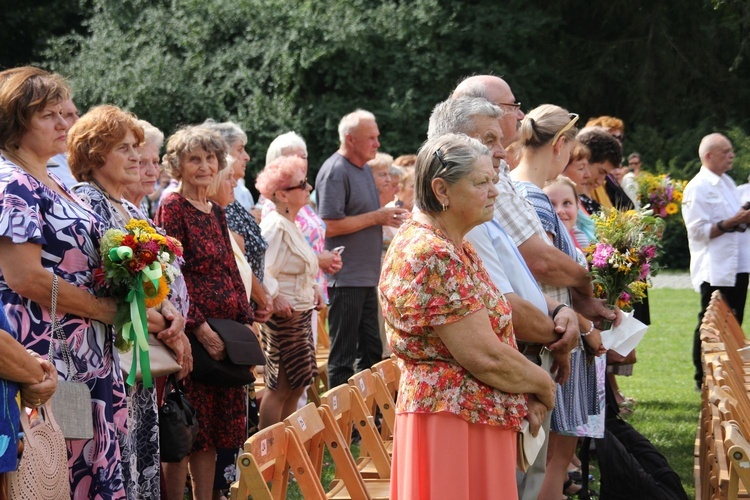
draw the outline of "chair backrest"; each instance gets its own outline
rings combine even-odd
[[[350,386],[347,384],[342,384],[327,391],[321,395],[321,405],[324,404],[330,408],[333,415],[339,426],[342,436],[347,444],[351,444],[352,434],[352,428],[351,397]]]
[[[317,337],[316,352],[325,351],[330,351],[330,339],[327,324],[328,308],[325,307],[318,312],[318,324]]]
[[[328,448],[335,465],[337,476],[341,478],[351,498],[356,499],[368,499],[369,497],[364,481],[357,470],[355,461],[342,435],[334,417],[329,407],[325,405],[317,409],[311,403],[284,419],[286,424],[299,440],[303,448],[309,451],[313,466],[322,465],[323,449],[323,443]],[[320,477],[321,468],[316,468],[316,474]]]
[[[370,413],[374,415],[376,406],[376,385],[373,373],[368,369],[367,369],[357,373],[348,379],[349,385],[357,389],[362,397]]]
[[[395,399],[398,388],[399,379],[398,369],[392,360],[388,359],[373,365],[372,370],[375,378],[376,386],[376,404],[383,418],[383,425],[381,425],[381,438],[385,440],[393,439],[393,432],[395,428]]]
[[[727,453],[729,468],[729,477],[728,498],[732,499],[738,498],[740,483],[746,490],[750,490],[750,455],[750,445],[741,431],[740,427],[733,421],[723,422],[725,448]]]
[[[372,366],[373,373],[381,378],[387,387],[389,393],[394,400],[397,393],[400,376],[400,372],[394,360],[390,358],[388,358],[377,363]]]
[[[281,500],[286,499],[290,465],[294,470],[296,480],[305,498],[324,498],[325,494],[318,475],[316,474],[308,456],[301,444],[292,431],[286,427],[284,423],[278,423],[258,432],[247,440],[237,461],[238,479],[232,486],[232,498],[246,498],[250,496],[257,500]],[[271,489],[267,486],[270,481]]]

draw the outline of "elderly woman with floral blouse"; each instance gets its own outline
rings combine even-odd
[[[555,383],[549,375],[518,352],[512,326],[510,305],[493,284],[472,246],[463,239],[468,230],[492,218],[494,201],[498,194],[489,150],[479,142],[464,135],[448,134],[426,142],[419,152],[416,169],[416,204],[420,210],[400,228],[386,254],[379,285],[389,344],[403,369],[397,402],[390,498],[427,498],[439,491],[443,498],[483,499],[488,498],[517,499],[515,474],[517,430],[529,412],[537,423],[542,421],[547,410],[554,406]]]

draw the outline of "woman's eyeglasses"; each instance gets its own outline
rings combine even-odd
[[[283,191],[289,191],[298,189],[302,189],[303,190],[307,188],[308,183],[308,179],[306,177],[305,179],[301,181],[298,185],[294,185],[283,189],[285,190]]]
[[[553,148],[559,138],[566,132],[574,127],[577,122],[579,118],[579,114],[571,113],[569,115],[571,119],[569,123],[564,126],[561,130],[557,132],[553,138],[552,142]]]

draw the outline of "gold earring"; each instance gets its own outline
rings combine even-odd
[[[442,204],[442,211],[444,212],[448,210],[448,205],[446,204]]]

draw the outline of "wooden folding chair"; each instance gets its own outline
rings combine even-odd
[[[322,403],[329,408],[337,423],[347,446],[351,446],[352,426],[356,427],[361,437],[360,448],[368,451],[356,460],[357,468],[364,479],[377,478],[386,479],[390,478],[391,468],[391,461],[372,419],[367,416],[359,401],[355,399],[350,386],[342,384],[328,391],[321,396]]]
[[[321,405],[320,394],[329,389],[328,374],[328,360],[330,349],[330,340],[327,327],[327,307],[325,307],[318,312],[317,338],[316,349],[316,361],[318,374],[313,380],[307,391],[308,399],[317,406]]]
[[[331,483],[331,488],[326,494],[326,498],[333,499],[354,499],[358,500],[375,499],[388,499],[390,492],[390,480],[384,479],[363,479],[357,470],[355,461],[342,435],[338,425],[328,406],[324,405],[316,409],[311,403],[286,418],[285,424],[295,433],[299,440],[310,455],[311,462],[319,477],[322,470],[324,444],[328,449],[334,461],[337,476],[341,478]]]
[[[381,438],[385,441],[393,440],[393,430],[395,426],[395,401],[397,394],[400,376],[400,372],[395,362],[391,359],[387,359],[373,365],[372,370],[375,377],[376,387],[376,403],[382,414],[385,425],[381,425]]]
[[[378,395],[376,380],[375,376],[371,370],[364,370],[349,378],[348,382],[351,387],[356,390],[357,394],[362,400],[364,410],[374,422],[374,418],[376,414],[376,409],[380,409],[382,417],[381,426],[387,426],[389,434],[392,436],[395,423],[395,405],[390,397],[383,397],[383,391]],[[393,443],[392,439],[382,440],[389,456],[392,456]],[[366,453],[369,451],[363,448],[363,452]]]
[[[315,472],[310,459],[295,434],[282,423],[278,423],[256,433],[246,441],[237,461],[238,479],[231,487],[231,498],[236,499],[247,499],[249,495],[255,500],[282,500],[286,499],[290,465],[293,468],[297,484],[306,499],[324,499],[325,495],[319,476]],[[271,489],[267,486],[270,481]]]
[[[747,498],[747,491],[750,490],[750,445],[744,436],[736,422],[732,421],[722,423],[725,436],[724,441],[727,452],[729,467],[729,484],[727,494],[728,500],[734,500],[740,498],[742,494]]]

